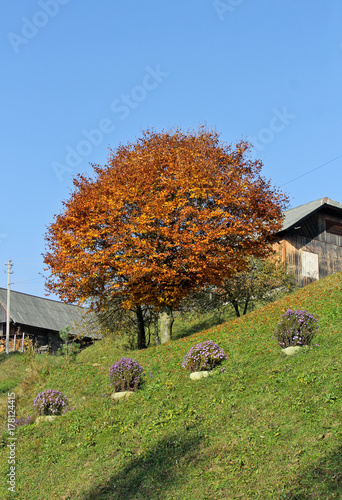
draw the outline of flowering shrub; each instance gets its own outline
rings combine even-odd
[[[26,416],[28,417],[16,418],[14,424],[15,428],[19,427],[20,426],[29,425],[33,423],[33,420],[31,416]]]
[[[61,415],[69,411],[68,404],[68,398],[62,393],[56,390],[48,389],[38,394],[34,401],[34,406],[38,411],[38,415]]]
[[[223,360],[228,358],[220,347],[211,340],[207,340],[192,347],[186,355],[183,360],[182,367],[192,372],[209,370],[220,364]]]
[[[131,358],[124,358],[123,358],[110,367],[109,376],[109,380],[115,391],[115,392],[119,392],[132,390],[135,391],[138,387],[141,381],[141,374],[143,370],[143,367],[139,365],[137,361],[136,361]]]
[[[310,344],[319,327],[318,325],[318,321],[313,315],[304,310],[298,310],[296,311],[289,309],[282,316],[277,326],[276,330],[273,334],[282,348],[299,345],[301,346]]]

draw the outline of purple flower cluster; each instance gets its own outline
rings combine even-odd
[[[273,335],[277,340],[280,346],[284,348],[297,345],[301,346],[310,344],[319,327],[318,322],[314,315],[304,310],[294,310],[288,309],[282,316]]]
[[[220,347],[211,340],[207,340],[192,347],[186,355],[183,360],[182,367],[192,372],[199,371],[204,371],[209,370],[220,364],[223,360],[228,358]]]
[[[115,392],[119,392],[132,390],[135,391],[138,387],[141,381],[141,374],[144,368],[136,361],[131,358],[123,358],[110,367],[109,374],[109,383],[114,387]]]
[[[16,418],[14,424],[15,428],[19,427],[20,426],[29,425],[33,423],[33,420],[31,416],[26,416],[28,417]]]
[[[60,415],[64,414],[69,411],[68,404],[68,400],[67,396],[60,392],[52,389],[49,389],[42,392],[37,395],[34,401],[34,406],[38,411],[39,415]]]

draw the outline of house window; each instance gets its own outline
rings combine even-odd
[[[342,224],[334,221],[328,220],[326,220],[326,229],[327,233],[333,234],[337,235],[342,236]]]
[[[304,251],[301,252],[302,275],[304,277],[305,277],[317,280],[319,279],[319,273],[318,254],[313,253]]]

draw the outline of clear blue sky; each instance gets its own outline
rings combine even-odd
[[[338,0],[257,0],[103,0],[96,2],[77,0],[3,0],[0,7],[1,107],[1,188],[2,215],[0,223],[1,286],[6,287],[5,261],[13,259],[12,289],[44,297],[43,260],[44,234],[54,215],[62,210],[62,200],[68,199],[72,189],[72,177],[79,173],[91,174],[90,163],[105,164],[108,149],[136,139],[147,126],[158,130],[175,126],[187,129],[205,122],[221,133],[222,140],[229,143],[246,138],[255,144],[254,156],[264,162],[263,175],[288,193],[292,207],[326,196],[341,202],[342,128],[342,3]]]

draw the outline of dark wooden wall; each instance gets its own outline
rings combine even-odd
[[[38,344],[36,345],[39,346],[49,345],[52,353],[56,353],[61,344],[61,340],[58,332],[41,329],[26,325],[15,325],[11,324],[10,333],[10,349],[13,347],[14,335],[16,335],[16,348],[19,344],[21,351],[22,334],[25,333],[24,337],[25,339],[30,338],[34,344]],[[0,351],[5,350],[6,336],[6,325],[2,323],[0,334]]]
[[[304,274],[309,269],[314,268],[314,260],[318,259],[318,280],[336,272],[342,271],[342,234],[332,234],[326,231],[327,221],[335,222],[342,225],[342,218],[339,214],[332,210],[324,210],[315,213],[310,217],[290,230],[283,233],[274,247],[281,257],[281,260],[286,262],[289,271],[295,274],[297,281],[300,286],[304,286],[316,280],[317,279]],[[312,262],[312,266],[305,267],[306,260]],[[303,267],[306,269],[303,276]]]

